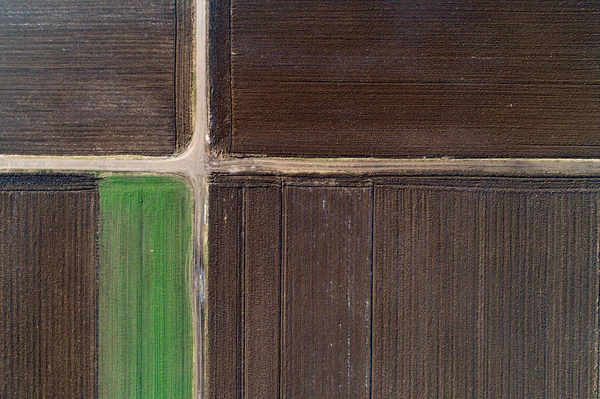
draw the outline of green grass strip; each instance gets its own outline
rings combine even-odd
[[[192,204],[188,187],[180,180],[172,177],[138,176],[110,176],[100,182],[99,291],[99,399],[186,399],[192,397],[193,349],[191,264],[192,260]]]

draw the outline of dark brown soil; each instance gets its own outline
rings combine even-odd
[[[161,0],[152,2],[124,2],[119,0],[28,2],[10,0],[3,2],[0,14],[0,116],[0,154],[101,155],[116,154],[169,155],[182,149],[189,139],[191,131],[190,121],[192,13],[190,1]]]
[[[241,154],[260,154],[281,156],[478,157],[599,157],[600,149],[597,132],[600,125],[599,100],[598,37],[594,33],[600,29],[599,3],[575,1],[517,2],[509,4],[489,0],[424,2],[370,1],[277,1],[225,0],[211,2],[213,9],[210,32],[211,94],[214,149]]]
[[[96,247],[98,195],[93,178],[86,176],[47,175],[43,176],[25,175],[0,176],[0,349],[0,398],[93,398],[97,396],[97,251]]]
[[[208,328],[206,359],[208,396],[212,398],[235,398],[249,392],[258,398],[309,397],[325,398],[534,397],[595,398],[598,380],[598,260],[600,180],[582,178],[475,178],[453,177],[310,178],[266,176],[214,176],[210,183],[207,280]]]

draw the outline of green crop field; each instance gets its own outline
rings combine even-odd
[[[100,181],[99,287],[99,397],[103,399],[127,398],[152,399],[169,399],[190,398],[192,394],[193,348],[191,267],[192,263],[192,203],[187,186],[177,178],[148,176],[110,176]]]

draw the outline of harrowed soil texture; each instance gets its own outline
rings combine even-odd
[[[95,178],[83,175],[18,175],[0,175],[0,398],[95,398],[97,388],[97,251],[96,247],[98,194]]]
[[[294,1],[219,0],[211,2],[210,57],[212,145],[215,151],[247,155],[343,157],[574,157],[599,157],[600,149],[597,132],[600,125],[599,102],[598,38],[600,3],[593,1],[498,2],[489,0],[409,1]]]
[[[600,180],[593,178],[415,177],[333,178],[213,175],[209,187],[209,212],[207,286],[206,393],[208,398],[336,398],[429,398],[448,397],[471,398],[596,398],[598,393],[598,262]]]
[[[123,154],[157,156],[167,156],[183,150],[190,139],[191,127],[191,112],[192,18],[191,1],[158,0],[154,2],[109,0],[87,1],[56,0],[49,2],[37,1],[3,0],[0,15],[0,116],[0,153],[35,155],[104,155]]]

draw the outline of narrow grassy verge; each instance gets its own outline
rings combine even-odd
[[[192,204],[188,188],[180,180],[169,177],[141,176],[110,176],[100,182],[99,293],[99,399],[127,398],[132,399],[186,399],[192,397],[193,369],[193,340],[191,292],[192,232]]]

